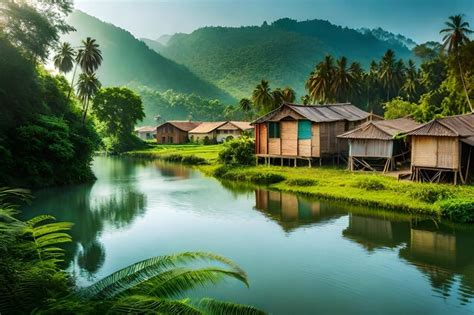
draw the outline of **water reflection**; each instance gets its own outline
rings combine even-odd
[[[90,279],[102,266],[106,257],[104,246],[98,240],[103,230],[108,226],[115,229],[121,229],[133,223],[136,218],[144,214],[146,203],[146,197],[143,193],[139,192],[135,181],[124,180],[134,176],[139,169],[131,163],[112,161],[106,168],[99,161],[94,167],[99,179],[96,183],[92,184],[50,189],[35,193],[35,199],[32,205],[24,208],[25,217],[29,218],[41,214],[50,214],[54,216],[60,221],[67,221],[75,223],[71,232],[73,243],[67,245],[65,263],[73,268],[79,267],[79,272]],[[111,185],[106,179],[114,178],[115,184]]]
[[[293,194],[289,194],[276,191],[257,189],[255,192],[256,203],[255,208],[274,220],[287,232],[303,226],[308,226],[319,222],[323,222],[338,218],[347,214],[347,210],[333,205],[332,206],[316,201],[311,201]]]
[[[339,207],[315,201],[311,201],[299,196],[273,191],[257,189],[255,193],[255,209],[260,211],[280,225],[286,232],[348,215],[348,226],[342,232],[343,237],[363,247],[369,253],[373,253],[379,249],[387,249],[398,251],[399,257],[418,269],[429,280],[434,292],[440,297],[449,297],[456,289],[461,305],[470,302],[474,296],[474,258],[472,228],[464,226],[448,224],[429,219],[422,219],[410,216],[397,216],[388,218],[383,216],[368,215],[356,207]]]

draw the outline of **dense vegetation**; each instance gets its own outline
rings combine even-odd
[[[63,76],[54,76],[45,71],[40,63],[49,55],[50,48],[54,46],[61,32],[69,29],[60,18],[71,10],[68,2],[52,3],[48,1],[38,1],[34,7],[12,3],[5,7],[2,13],[12,21],[4,28],[0,30],[0,73],[9,75],[0,75],[0,149],[2,160],[0,164],[0,185],[39,187],[68,184],[91,180],[93,176],[90,167],[93,152],[99,139],[90,121],[83,121],[83,113],[75,97],[69,97],[70,86]],[[48,18],[52,12],[56,12],[53,18]]]
[[[89,36],[94,38],[100,43],[104,61],[98,73],[102,83],[106,86],[144,86],[156,91],[163,92],[170,89],[180,93],[187,94],[193,93],[208,98],[216,98],[226,101],[234,100],[226,93],[200,78],[186,68],[162,56],[149,48],[142,42],[126,31],[111,24],[103,22],[96,18],[79,11],[74,11],[67,20],[76,30],[62,37],[62,40],[77,46],[83,38]]]
[[[164,55],[177,62],[186,66],[204,79],[214,84],[238,98],[244,97],[250,94],[254,86],[262,79],[268,80],[277,86],[290,86],[294,88],[299,96],[304,95],[304,84],[315,62],[323,59],[325,55],[331,54],[337,57],[345,55],[351,60],[357,60],[364,66],[368,66],[371,60],[380,58],[387,49],[392,49],[400,58],[407,59],[412,54],[404,44],[397,41],[382,41],[370,33],[364,33],[355,30],[334,25],[327,21],[317,20],[297,21],[286,18],[275,21],[270,24],[265,23],[261,26],[241,27],[237,28],[225,27],[207,27],[199,29],[189,34],[175,34],[162,49],[157,45],[149,45]]]

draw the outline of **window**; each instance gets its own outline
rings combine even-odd
[[[162,142],[160,143],[165,144],[166,142],[166,137],[162,137]]]
[[[173,137],[169,136],[171,137],[168,137],[168,143],[172,144],[173,142]]]
[[[311,139],[311,121],[307,120],[299,120],[298,123],[298,139],[304,140],[305,139]]]
[[[280,126],[278,122],[270,122],[269,125],[269,138],[280,138]]]

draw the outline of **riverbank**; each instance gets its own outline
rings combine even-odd
[[[147,150],[128,152],[126,156],[154,158],[169,160],[180,155],[191,160],[190,156],[194,156],[197,161],[206,161],[194,166],[207,175],[224,180],[247,182],[259,185],[267,185],[270,189],[306,195],[323,199],[344,201],[354,204],[363,205],[408,213],[425,214],[440,217],[448,217],[456,221],[467,222],[473,220],[470,208],[474,203],[474,186],[457,186],[437,184],[426,184],[403,181],[378,173],[360,172],[350,172],[345,169],[325,166],[314,168],[300,167],[260,166],[238,167],[227,167],[218,163],[218,154],[222,145],[205,146],[199,145],[171,145],[167,146],[156,146]],[[461,203],[462,213],[458,213],[459,209],[447,210],[453,204]],[[466,208],[469,213],[466,217]]]

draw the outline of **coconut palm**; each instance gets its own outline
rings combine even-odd
[[[261,82],[257,85],[252,94],[252,102],[262,110],[270,110],[274,103],[274,97],[270,88],[269,83],[269,82],[265,80],[261,80]]]
[[[334,59],[329,55],[327,55],[322,62],[317,65],[314,71],[312,71],[306,83],[306,88],[308,91],[310,97],[313,102],[328,102],[334,99],[333,94],[331,90],[332,81],[334,73]]]
[[[307,94],[303,96],[300,99],[302,103],[302,104],[307,105],[309,105],[311,103],[311,99],[309,95]]]
[[[471,110],[474,111],[474,109],[471,103],[469,96],[464,78],[463,71],[461,65],[459,54],[459,47],[468,42],[469,42],[469,34],[473,33],[468,22],[464,21],[462,15],[456,15],[454,16],[450,16],[448,21],[444,24],[448,27],[441,30],[440,33],[445,34],[443,37],[443,49],[447,48],[449,53],[454,53],[458,66],[460,76],[467,101]]]
[[[252,102],[247,98],[242,98],[239,103],[239,106],[242,111],[246,113],[247,113],[251,110],[252,104]]]
[[[292,103],[295,101],[296,95],[295,91],[291,88],[290,87],[286,87],[280,92],[282,93],[282,97],[283,101],[287,102],[288,103]]]
[[[352,62],[350,66],[348,71],[351,79],[351,88],[349,92],[349,96],[352,100],[357,98],[360,97],[364,80],[365,78],[365,74],[360,63],[358,62]]]
[[[394,51],[390,49],[386,51],[386,52],[382,58],[379,68],[379,78],[383,86],[386,90],[387,95],[386,100],[388,101],[390,98],[390,92],[395,90],[395,83],[394,79],[395,65],[396,64]]]
[[[373,104],[371,104],[371,97],[374,93],[374,90],[378,90],[379,84],[379,65],[374,61],[376,60],[372,60],[370,64],[369,70],[366,75],[365,79],[367,98],[367,109],[373,111]]]
[[[280,88],[278,88],[272,91],[272,95],[274,100],[273,108],[272,109],[278,108],[280,106],[284,103],[283,92]]]
[[[343,102],[348,101],[349,96],[353,83],[352,77],[347,68],[347,57],[342,57],[336,61],[336,67],[334,72],[334,76],[332,81],[331,88],[336,99],[336,101],[340,101]]]
[[[93,97],[99,90],[101,86],[101,84],[94,73],[84,72],[80,74],[77,86],[78,94],[79,99],[83,102],[83,115],[82,119],[84,125],[87,114],[90,101]]]
[[[76,56],[76,63],[71,84],[71,88],[68,94],[69,99],[72,90],[72,86],[74,86],[74,82],[76,71],[79,65],[83,73],[93,73],[98,69],[101,64],[103,59],[101,50],[100,50],[96,40],[88,37],[82,41],[82,46],[80,47]]]
[[[54,56],[53,59],[54,66],[61,72],[65,74],[71,71],[74,65],[74,62],[75,52],[71,45],[69,43],[65,42],[63,42],[56,51]]]
[[[243,283],[248,287],[248,281],[246,273],[231,260],[215,254],[200,252],[187,252],[178,254],[151,258],[134,264],[115,272],[92,285],[79,291],[76,295],[85,301],[108,301],[112,306],[111,313],[146,313],[169,314],[263,314],[263,312],[252,307],[228,302],[222,302],[207,298],[194,302],[189,299],[183,299],[183,295],[189,290],[212,285],[227,279],[235,279]],[[215,266],[206,266],[202,267],[203,263],[215,263]]]
[[[417,98],[419,87],[418,73],[414,62],[410,59],[407,64],[405,71],[405,81],[402,86],[401,89],[403,93],[408,101],[412,102],[417,100]]]

